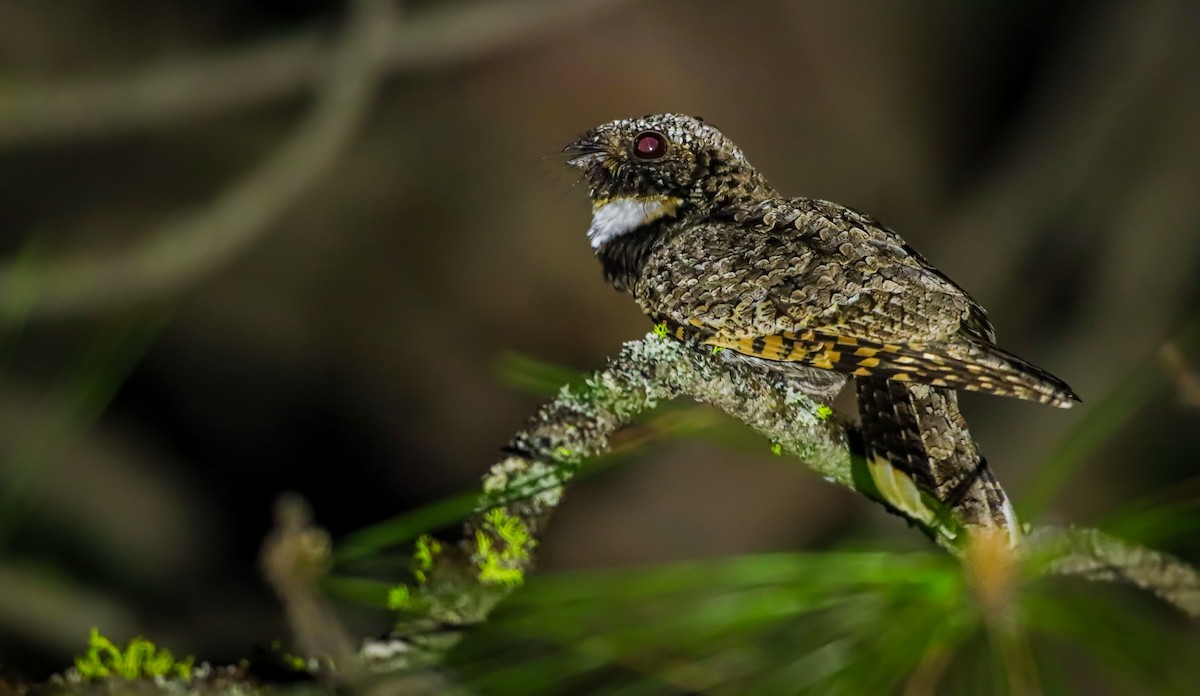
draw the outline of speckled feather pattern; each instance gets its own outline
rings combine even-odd
[[[998,347],[988,315],[965,290],[931,265],[898,235],[869,216],[831,202],[780,196],[729,140],[713,127],[689,116],[668,114],[609,122],[590,131],[566,147],[589,180],[594,229],[606,232],[595,247],[606,277],[618,289],[631,293],[643,311],[674,338],[724,349],[727,358],[779,374],[826,400],[849,378],[854,379],[867,466],[879,494],[888,504],[932,533],[957,534],[941,525],[943,504],[960,511],[965,525],[1008,530],[1015,544],[1018,532],[1012,509],[973,441],[959,410],[954,389],[968,389],[1068,406],[1077,399],[1065,382]],[[623,210],[653,201],[670,201],[669,215],[647,216],[641,224],[612,225],[613,201]],[[650,149],[637,147],[647,137]]]
[[[861,426],[870,465],[893,467],[914,482],[917,487],[945,505],[958,510],[964,524],[993,529],[1006,529],[1014,540],[1020,535],[1016,516],[1002,489],[976,445],[959,410],[955,391],[922,385],[905,385],[878,377],[856,379]],[[903,504],[898,501],[886,500],[891,505]],[[906,510],[909,517],[918,517]]]
[[[630,292],[653,321],[666,321],[675,336],[729,349],[772,366],[791,363],[865,377],[981,391],[1066,406],[1077,399],[1066,383],[994,345],[994,332],[984,310],[959,286],[937,270],[892,231],[866,215],[828,201],[781,197],[733,144],[712,126],[687,116],[669,114],[610,122],[592,130],[567,148],[579,154],[571,160],[587,174],[596,206],[615,199],[669,198],[681,202],[671,214],[612,238],[597,249],[608,279],[618,288]],[[662,134],[670,145],[662,157],[641,161],[632,150],[637,138],[648,132]]]
[[[772,200],[733,208],[724,215],[660,233],[632,286],[633,294],[645,313],[692,330],[684,332],[699,340],[770,360],[797,361],[858,376],[882,375],[892,379],[975,390],[1067,406],[1073,397],[1065,383],[991,344],[992,329],[984,311],[960,288],[917,257],[898,236],[863,215],[829,202],[797,198]]]

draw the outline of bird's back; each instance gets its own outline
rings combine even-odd
[[[665,229],[648,251],[632,290],[644,311],[699,340],[766,360],[799,362],[861,376],[874,375],[902,381],[955,387],[1067,405],[1076,397],[1061,380],[995,346],[987,314],[963,289],[933,267],[895,233],[856,211],[825,201],[797,198],[761,201],[701,220],[680,221],[675,229]]]

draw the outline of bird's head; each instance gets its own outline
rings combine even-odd
[[[740,149],[715,128],[694,117],[676,114],[661,114],[632,119],[615,120],[592,129],[563,149],[572,155],[567,164],[582,169],[589,183],[593,207],[593,222],[589,233],[593,246],[599,248],[614,238],[666,217],[710,215],[722,208],[766,197],[772,192],[764,178],[747,162]]]

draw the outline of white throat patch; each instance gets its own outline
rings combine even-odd
[[[674,199],[641,199],[624,197],[609,200],[593,208],[593,217],[588,233],[593,248],[598,248],[613,238],[631,232],[644,225],[674,212],[679,202]]]

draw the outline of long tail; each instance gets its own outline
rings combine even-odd
[[[942,350],[947,366],[951,369],[945,371],[950,377],[948,386],[1037,401],[1066,409],[1081,400],[1067,383],[1049,372],[995,345],[973,340],[967,343],[946,345]],[[939,367],[936,360],[932,362],[935,369]],[[930,380],[932,386],[941,386]]]
[[[961,525],[1007,530],[1014,543],[1019,532],[1011,505],[980,453],[959,410],[954,390],[921,385],[907,385],[877,376],[856,379],[864,456],[873,482],[884,501],[931,533],[955,538],[955,524],[947,522],[947,513],[953,512],[953,519]]]
[[[823,351],[814,351],[813,360],[819,362],[828,355],[837,359],[824,361],[833,367],[861,377],[878,376],[892,381],[925,384],[937,387],[949,387],[1031,400],[1064,408],[1071,406],[1080,399],[1064,381],[1042,369],[994,345],[972,337],[956,342],[934,342],[919,344],[897,345],[834,337],[823,340]]]

